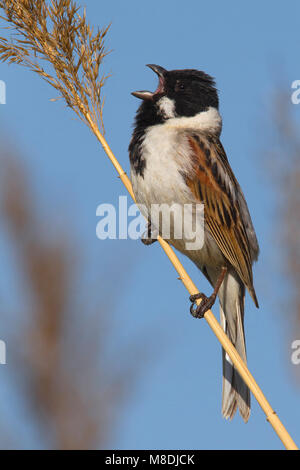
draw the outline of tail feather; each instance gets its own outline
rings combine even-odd
[[[220,321],[223,329],[237,350],[242,359],[246,364],[246,352],[244,328],[244,309],[245,287],[237,274],[234,270],[228,270],[222,283],[218,295],[220,302]],[[249,389],[236,370],[233,366],[232,361],[224,350],[222,350],[223,368],[222,403],[222,414],[227,419],[232,419],[238,409],[244,421],[247,422],[250,415],[250,393]],[[211,284],[215,286],[221,271],[207,266],[204,272]]]
[[[230,274],[228,274],[227,282],[228,286],[224,288],[220,296],[220,311],[221,323],[225,332],[236,348],[243,361],[246,363],[246,351],[244,329],[244,298],[245,290],[241,282]],[[249,389],[234,367],[231,360],[225,351],[222,349],[223,367],[222,408],[222,415],[227,419],[232,419],[238,409],[244,421],[247,422],[250,415],[250,393]]]

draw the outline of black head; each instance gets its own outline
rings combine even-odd
[[[141,118],[147,114],[147,121],[161,122],[171,117],[190,117],[208,109],[210,107],[219,108],[218,95],[213,78],[204,72],[192,69],[176,70],[168,71],[161,67],[156,65],[147,65],[159,76],[159,82],[158,87],[155,92],[145,91],[132,92],[133,95],[143,100],[143,102],[138,112]]]

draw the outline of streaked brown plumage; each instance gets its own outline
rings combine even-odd
[[[249,292],[257,308],[258,304],[253,284],[252,264],[258,253],[258,246],[256,240],[253,240],[255,246],[251,247],[246,231],[243,214],[239,205],[238,194],[241,193],[239,185],[230,167],[226,154],[218,137],[213,135],[200,138],[196,133],[188,137],[191,146],[194,172],[185,177],[187,184],[197,200],[205,204],[204,218],[212,236],[225,257],[236,270]]]

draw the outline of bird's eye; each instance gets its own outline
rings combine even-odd
[[[185,87],[184,83],[183,83],[178,80],[176,83],[175,87],[175,91],[180,91],[185,89]]]

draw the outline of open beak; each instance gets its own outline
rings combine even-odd
[[[151,64],[147,64],[147,67],[151,68],[158,76],[159,78],[159,83],[157,88],[154,92],[146,91],[145,90],[141,91],[132,92],[131,94],[136,97],[143,100],[152,100],[154,96],[163,93],[164,89],[165,79],[166,70],[162,67],[157,65]]]

